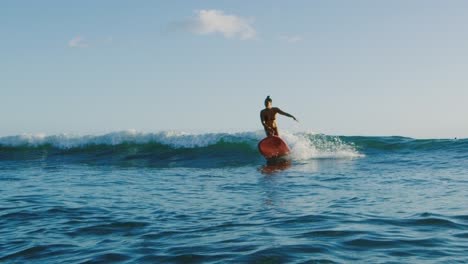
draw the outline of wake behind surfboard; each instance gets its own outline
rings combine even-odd
[[[280,137],[276,136],[269,136],[261,140],[258,144],[258,148],[261,154],[269,161],[282,160],[287,159],[287,157],[290,152],[290,150],[288,146]]]

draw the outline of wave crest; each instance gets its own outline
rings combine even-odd
[[[219,141],[230,142],[242,142],[246,140],[257,140],[259,137],[258,133],[252,132],[228,134],[230,133],[217,133],[191,134],[182,132],[166,131],[154,133],[145,133],[132,130],[125,131],[113,132],[108,134],[96,136],[91,135],[81,136],[63,134],[47,136],[43,134],[24,134],[0,138],[0,146],[17,147],[38,147],[48,145],[60,149],[65,149],[80,148],[92,145],[108,145],[112,146],[124,144],[142,144],[157,143],[175,148],[189,148],[204,147],[218,143]]]
[[[61,135],[29,135],[25,134],[0,138],[0,160],[36,160],[56,162],[81,162],[91,164],[106,164],[117,165],[169,167],[177,166],[188,167],[214,167],[230,165],[235,166],[258,163],[263,160],[257,149],[257,144],[264,136],[263,131],[231,133],[213,133],[193,134],[169,131],[152,133],[148,133],[133,131],[121,131],[97,136],[89,135],[85,136]],[[286,132],[281,136],[291,148],[293,160],[304,160],[318,158],[353,158],[362,156],[353,145],[345,142],[338,137],[319,135],[308,133],[290,133]]]

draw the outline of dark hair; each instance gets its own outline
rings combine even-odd
[[[271,100],[270,96],[267,96],[267,97],[264,102],[265,106],[266,106],[268,102],[272,102],[272,98]]]

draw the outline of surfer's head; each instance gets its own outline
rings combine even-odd
[[[265,106],[266,107],[267,107],[272,104],[272,100],[269,95],[268,97],[267,95],[267,97],[264,102]]]

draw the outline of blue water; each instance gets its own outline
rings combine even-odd
[[[129,131],[97,136],[39,135],[22,135],[0,138],[0,263],[468,263],[468,140],[418,140],[401,137],[340,137],[286,132],[282,135],[292,150],[291,163],[267,165],[256,149],[256,144],[263,136],[261,132],[188,134],[166,132],[143,133]]]

